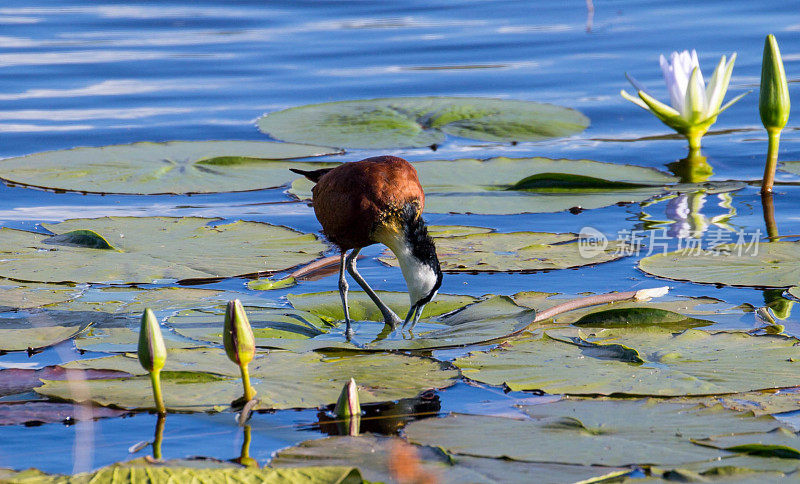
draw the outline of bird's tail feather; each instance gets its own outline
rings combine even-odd
[[[293,168],[288,169],[293,172],[304,176],[308,179],[316,183],[327,173],[334,168],[326,168],[315,170],[304,170]]]

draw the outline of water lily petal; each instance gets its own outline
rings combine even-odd
[[[726,56],[723,55],[715,69],[709,82],[706,88],[706,98],[708,102],[709,110],[717,108],[713,105],[721,85],[720,82],[727,65],[726,62]]]
[[[736,62],[736,52],[734,52],[725,68],[724,74],[719,83],[719,97],[714,99],[714,104],[709,103],[708,106],[709,111],[717,109],[721,112],[720,106],[725,98],[725,93],[728,92],[728,85],[731,81],[731,76],[733,73],[733,63]]]
[[[737,102],[746,95],[753,91],[748,91],[737,96],[728,102],[718,110],[707,116],[701,123],[705,123],[713,118],[714,118]]]
[[[696,51],[693,49],[691,53],[691,66],[690,68],[692,73],[696,68],[698,71],[698,77],[700,86],[704,88],[705,82],[704,84],[704,79],[700,70],[700,66]]]
[[[639,91],[638,93],[641,99],[647,104],[651,111],[655,115],[663,122],[680,133],[684,133],[692,126],[687,121],[682,118],[680,114],[673,108],[657,100],[643,91]]]
[[[624,90],[621,90],[620,93],[622,97],[636,104],[646,110],[650,111],[650,109],[642,100],[631,95]]]
[[[701,74],[698,66],[692,72],[688,85],[682,117],[688,121],[693,123],[705,117],[706,111],[706,103],[704,86],[700,82]]]
[[[670,96],[671,105],[680,112],[683,108],[684,92],[681,88],[680,83],[677,81],[673,64],[667,61],[665,57],[661,55],[659,60],[668,92]],[[675,53],[673,53],[673,63],[675,60]]]
[[[629,82],[635,87],[637,91],[643,91],[648,92],[646,88],[637,80],[631,75],[627,73],[625,75]]]

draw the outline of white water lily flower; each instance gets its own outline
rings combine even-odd
[[[735,52],[727,62],[723,55],[706,87],[700,68],[696,51],[672,52],[669,61],[661,54],[660,63],[670,97],[671,106],[662,103],[649,94],[645,90],[636,80],[629,76],[629,80],[637,90],[638,98],[631,95],[624,90],[620,91],[622,96],[654,114],[663,122],[688,138],[691,149],[699,149],[701,138],[715,121],[718,115],[736,102],[747,93],[742,94],[722,106],[722,102],[727,90],[736,56]]]

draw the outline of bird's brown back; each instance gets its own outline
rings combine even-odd
[[[328,240],[345,250],[370,245],[377,242],[370,237],[374,230],[388,220],[408,203],[416,204],[420,213],[424,207],[424,194],[414,167],[404,159],[392,156],[378,156],[355,162],[345,163],[333,169],[320,178],[313,190],[313,204],[316,215]]]

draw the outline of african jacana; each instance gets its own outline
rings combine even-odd
[[[418,321],[424,307],[436,294],[442,282],[442,274],[434,245],[421,214],[424,207],[424,194],[414,167],[404,159],[392,156],[380,156],[343,164],[337,167],[310,171],[290,169],[316,183],[312,190],[314,211],[326,238],[340,249],[339,289],[345,314],[346,334],[351,335],[351,325],[347,300],[348,285],[345,278],[345,268],[380,309],[386,323],[394,330],[400,321],[396,314],[388,308],[358,272],[356,268],[356,258],[362,248],[377,243],[385,244],[396,256],[408,288],[411,305],[402,326],[412,322],[411,328]]]

